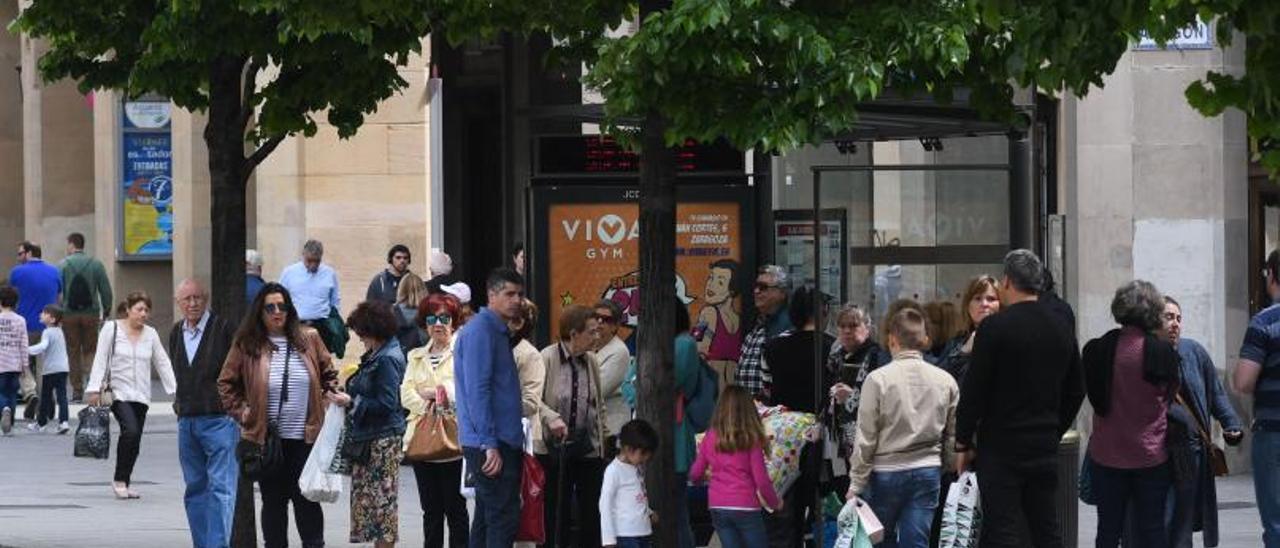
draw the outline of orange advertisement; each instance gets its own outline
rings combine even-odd
[[[549,316],[553,327],[562,309],[572,304],[591,306],[601,299],[608,299],[620,305],[625,317],[619,336],[627,339],[638,322],[641,289],[638,285],[639,243],[638,205],[633,202],[611,203],[563,203],[550,205],[548,218]],[[699,323],[699,317],[724,318],[728,325],[739,325],[742,280],[751,274],[743,271],[740,208],[738,202],[695,202],[678,204],[676,211],[676,295],[687,304],[694,323]],[[548,329],[556,339],[556,328]],[[721,322],[710,327],[713,331]]]

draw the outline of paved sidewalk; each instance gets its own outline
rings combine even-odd
[[[109,488],[115,458],[105,461],[72,458],[72,435],[28,434],[24,421],[15,426],[15,436],[0,439],[0,548],[125,547],[156,548],[190,546],[182,500],[183,483],[177,457],[176,420],[168,403],[156,402],[149,414],[140,457],[135,473],[135,483],[144,498],[133,501],[116,501]],[[1218,480],[1222,548],[1251,548],[1261,546],[1261,531],[1251,479],[1247,474]],[[422,544],[422,527],[416,487],[410,467],[401,467],[400,507],[400,546],[417,546]],[[339,502],[324,505],[326,538],[329,546],[347,546],[349,519],[348,501],[345,496]],[[1096,525],[1095,508],[1079,505],[1078,547],[1092,546]],[[296,532],[290,526],[291,545],[299,546]],[[73,423],[79,406],[72,406]],[[1195,546],[1202,546],[1197,534]],[[113,434],[119,433],[113,422]]]
[[[151,407],[134,476],[135,487],[143,497],[139,500],[117,501],[109,488],[114,469],[115,447],[113,440],[111,460],[98,460],[72,457],[72,435],[33,434],[25,430],[25,421],[15,425],[14,436],[0,440],[0,548],[122,547],[157,548],[191,546],[182,499],[184,486],[178,461],[176,419],[168,402],[158,402]],[[412,469],[401,467],[400,526],[401,546],[422,545],[422,521]],[[324,504],[326,540],[329,546],[348,546],[349,504],[345,494],[337,503]],[[290,534],[292,547],[301,544],[291,523]],[[73,429],[76,413],[81,406],[72,406]],[[112,434],[119,435],[113,420]]]

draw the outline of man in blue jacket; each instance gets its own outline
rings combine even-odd
[[[469,543],[472,548],[509,548],[514,542],[520,515],[521,456],[524,443],[522,426],[521,390],[506,323],[520,317],[524,280],[517,272],[502,267],[491,273],[486,284],[489,305],[472,318],[458,334],[455,349],[455,387],[460,439],[466,462],[466,475],[474,479],[475,509]]]
[[[18,245],[17,256],[20,263],[12,269],[8,281],[19,293],[17,312],[25,318],[30,342],[34,344],[39,341],[44,326],[40,321],[40,315],[45,306],[59,303],[62,291],[61,277],[58,268],[43,261],[41,247],[27,240]],[[21,389],[28,403],[23,415],[29,420],[34,419],[39,401],[41,375],[36,369],[36,361],[34,355],[30,360],[28,370],[23,372],[21,380]]]

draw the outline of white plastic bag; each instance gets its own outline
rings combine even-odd
[[[335,454],[345,419],[345,409],[334,404],[330,404],[326,410],[324,422],[299,478],[299,488],[303,496],[313,502],[336,502],[341,494],[343,481],[341,475],[329,473],[329,466]]]
[[[976,474],[972,472],[965,472],[950,487],[942,514],[939,548],[975,548],[978,544],[981,528],[981,503]]]

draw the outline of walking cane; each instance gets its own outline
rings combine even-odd
[[[565,504],[564,495],[564,491],[566,464],[567,442],[562,439],[560,443],[560,456],[558,465],[557,486],[557,495],[555,509],[554,508],[555,516],[553,533],[555,536],[555,548],[560,548],[563,546],[562,523],[563,516],[561,511]]]

